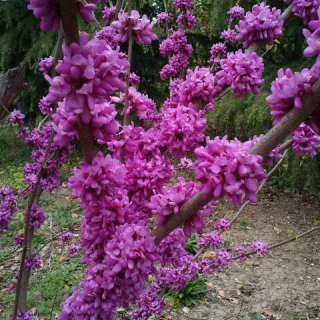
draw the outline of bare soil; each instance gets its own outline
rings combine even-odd
[[[225,320],[230,319],[288,319],[292,320],[307,319],[320,319],[320,232],[318,231],[296,241],[273,250],[270,256],[262,258],[254,257],[242,265],[234,264],[223,272],[209,276],[208,282],[209,291],[197,307],[168,311],[165,317],[167,319]],[[268,195],[263,196],[258,204],[248,206],[234,225],[233,230],[224,234],[227,246],[234,247],[241,244],[247,244],[254,239],[260,239],[271,245],[295,236],[308,230],[320,224],[320,210],[319,201],[315,198],[306,198],[300,195],[294,195],[287,193],[277,193],[268,190]],[[233,217],[234,211],[229,205],[221,205],[217,215],[229,217]]]

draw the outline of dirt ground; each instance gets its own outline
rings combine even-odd
[[[294,320],[307,319],[314,320],[320,318],[320,232],[317,231],[294,242],[273,250],[270,256],[265,258],[254,257],[242,266],[235,264],[230,267],[224,272],[209,276],[208,281],[209,290],[199,306],[194,308],[168,312],[164,318],[169,319],[221,320],[234,319],[285,319]],[[271,245],[295,236],[320,224],[320,210],[319,201],[314,198],[306,198],[300,195],[279,194],[271,192],[255,205],[248,205],[231,232],[224,233],[224,237],[230,247],[248,243],[254,239],[260,239]],[[222,206],[217,215],[231,217],[235,213],[230,206]]]

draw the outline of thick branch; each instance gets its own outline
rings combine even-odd
[[[79,34],[77,16],[77,8],[75,0],[59,0],[59,5],[65,37],[66,42],[69,46],[73,43],[79,43]],[[94,148],[94,141],[91,132],[91,128],[90,124],[84,123],[80,115],[78,117],[78,125],[80,138],[80,142],[82,150],[83,155],[86,162],[91,163],[95,153]]]
[[[303,102],[303,109],[298,111],[294,108],[276,125],[268,132],[262,140],[255,145],[251,151],[252,153],[260,155],[265,158],[269,152],[270,152],[289,135],[320,106],[320,80],[318,80],[312,88],[312,93],[304,97]],[[199,192],[181,207],[178,214],[172,214],[168,220],[163,224],[158,226],[155,231],[156,243],[158,244],[175,229],[184,223],[189,219],[200,209],[212,199],[212,198],[203,199],[202,193]]]

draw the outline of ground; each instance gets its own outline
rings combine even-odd
[[[243,265],[235,264],[222,273],[215,274],[207,278],[208,291],[196,307],[190,308],[182,306],[172,308],[169,304],[162,319],[226,320],[231,319],[267,319],[310,320],[320,319],[320,230],[294,242],[273,250],[270,256],[265,258],[254,257]],[[241,244],[247,244],[253,239],[261,239],[270,245],[285,240],[320,224],[319,199],[311,197],[269,189],[262,194],[258,204],[248,206],[230,231],[224,234],[226,247],[231,248]],[[40,253],[43,268],[32,276],[29,302],[36,314],[35,319],[55,319],[64,294],[71,293],[71,288],[79,283],[83,269],[81,258],[69,259],[66,254],[66,249],[56,241],[52,241]],[[36,237],[35,246],[40,248],[59,232],[71,228],[78,236],[81,211],[76,201],[70,200],[68,190],[64,186],[52,196],[46,195],[42,196],[42,204],[49,216],[42,233]],[[12,234],[10,231],[0,236],[0,319],[7,319],[15,296],[7,290],[17,269],[20,251],[12,243]],[[235,211],[229,204],[224,203],[218,206],[216,216],[232,217]],[[117,319],[129,319],[127,313],[120,309],[117,314]],[[12,227],[16,233],[23,226],[17,220]],[[205,231],[209,232],[214,219]]]

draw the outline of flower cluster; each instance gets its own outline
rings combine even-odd
[[[188,43],[187,38],[183,29],[179,29],[178,31],[172,32],[169,38],[162,41],[160,45],[160,53],[165,56],[174,53],[174,54],[170,59],[169,64],[165,65],[160,73],[161,80],[164,80],[171,76],[171,77],[175,76],[179,72],[183,72],[186,67],[187,67],[189,59],[192,54],[192,46]]]
[[[270,106],[271,110],[271,115],[274,119],[274,124],[278,123],[282,117],[286,115],[290,109],[295,108],[299,110],[303,109],[303,101],[302,101],[304,94],[311,93],[312,89],[311,88],[318,78],[318,76],[315,76],[313,69],[304,69],[300,72],[293,72],[289,68],[285,70],[281,69],[278,72],[278,78],[272,82],[271,87],[271,95],[268,96],[266,100]]]
[[[154,262],[158,259],[155,246],[152,238],[149,234],[149,228],[142,225],[134,225],[124,224],[115,228],[113,235],[104,248],[104,257],[101,263],[90,265],[86,276],[80,285],[79,289],[74,291],[72,296],[66,299],[62,307],[62,313],[59,318],[60,320],[73,318],[80,319],[87,319],[88,312],[92,316],[103,319],[113,319],[113,315],[117,306],[128,307],[128,303],[134,303],[139,297],[144,288],[145,283],[149,274],[154,271]]]
[[[152,285],[152,286],[144,291],[140,296],[136,303],[138,307],[138,308],[134,309],[132,313],[132,319],[135,320],[145,320],[149,319],[149,317],[153,315],[158,315],[159,317],[162,313],[164,308],[164,299],[159,297],[157,293],[159,289],[157,285]]]
[[[83,122],[87,124],[91,122],[92,130],[93,135],[97,138],[99,143],[106,143],[118,130],[118,124],[115,118],[116,114],[115,107],[109,101],[110,95],[118,91],[124,91],[125,87],[125,83],[121,78],[125,73],[128,66],[128,60],[122,56],[118,50],[113,50],[104,40],[94,39],[89,42],[89,36],[85,33],[80,33],[80,44],[73,44],[71,47],[63,46],[64,56],[63,61],[59,62],[55,69],[61,75],[49,80],[50,84],[49,92],[44,101],[50,104],[64,99],[59,105],[57,112],[52,116],[55,123],[54,129],[57,133],[54,141],[60,146],[66,146],[72,138],[78,136],[77,115],[81,117]]]
[[[231,230],[231,224],[228,220],[223,218],[219,218],[215,223],[214,225],[214,229],[216,230],[220,230],[227,231]]]
[[[30,311],[32,310],[28,311],[24,313],[23,313],[20,311],[19,310],[16,318],[16,320],[32,320],[32,311]]]
[[[51,68],[53,67],[54,60],[55,59],[51,56],[44,58],[40,60],[39,64],[39,68],[40,72],[42,72],[44,76],[48,74]]]
[[[172,265],[177,267],[182,266],[182,262],[181,258],[188,254],[184,248],[186,243],[186,239],[182,229],[177,229],[172,232],[163,240],[160,243],[157,247],[160,257],[162,266],[168,266]]]
[[[7,187],[1,187],[0,190],[0,231],[1,233],[4,229],[8,229],[9,224],[11,221],[14,215],[17,211],[17,198],[14,194],[13,190]]]
[[[224,58],[226,54],[227,50],[226,46],[225,44],[220,42],[213,45],[210,50],[210,58],[208,62],[210,64],[217,62],[222,58]]]
[[[80,248],[80,246],[73,244],[72,244],[68,246],[68,255],[70,258],[74,258],[78,256]]]
[[[157,37],[152,31],[152,25],[149,19],[144,14],[141,19],[139,12],[132,9],[130,19],[132,27],[134,40],[140,45],[145,44],[150,45],[153,40],[157,39]],[[128,21],[129,17],[127,13],[123,11],[118,14],[118,20],[111,23],[111,27],[115,29],[117,33],[115,40],[119,42],[126,42],[128,39]]]
[[[244,19],[239,21],[239,23],[236,27],[238,34],[236,37],[236,40],[245,42],[243,44],[244,48],[248,48],[252,43],[260,41],[265,41],[267,44],[272,45],[275,39],[279,38],[282,33],[283,21],[278,20],[282,10],[278,10],[275,8],[271,9],[263,3],[259,5],[254,5],[252,8],[252,12],[247,12]]]
[[[205,197],[212,195],[214,199],[222,198],[226,193],[236,207],[243,202],[244,195],[250,202],[257,202],[257,194],[259,182],[267,177],[266,176],[261,165],[263,160],[261,156],[250,154],[246,144],[236,140],[227,141],[227,137],[222,138],[217,137],[213,140],[207,139],[207,146],[198,148],[194,151],[198,158],[195,163],[195,172],[197,180],[201,183],[201,189]]]
[[[191,8],[192,4],[192,0],[173,0],[173,4],[176,8],[184,10],[187,10]]]
[[[250,256],[247,255],[247,250],[243,246],[239,246],[235,248],[234,248],[233,252],[237,254],[238,254],[240,263],[244,263],[247,259],[250,259]]]
[[[197,248],[199,249],[203,248],[207,248],[209,247],[213,249],[216,249],[220,247],[222,243],[221,237],[220,236],[217,232],[213,231],[209,233],[209,234],[202,238],[198,240]]]
[[[118,45],[118,42],[116,38],[116,32],[112,27],[108,26],[107,27],[103,27],[100,31],[96,33],[95,37],[99,40],[104,40],[112,49],[116,49]]]
[[[305,25],[308,25],[309,22],[316,19],[317,14],[317,10],[318,10],[320,5],[320,1],[318,0],[302,0],[304,1],[298,0],[284,0],[285,3],[292,3],[293,1],[293,6],[292,11],[294,14],[302,19]]]
[[[139,85],[140,83],[140,77],[136,74],[132,72],[131,72],[129,76],[130,81],[132,85]]]
[[[145,94],[141,94],[141,93],[137,91],[135,87],[129,87],[128,92],[128,107],[123,110],[123,114],[129,114],[134,111],[137,115],[139,119],[144,120],[151,120],[154,118],[155,114],[156,105],[154,101],[151,99]],[[120,98],[116,97],[113,97],[112,100],[117,103],[121,103],[124,104],[125,102],[125,97],[123,94]]]
[[[115,14],[116,8],[114,7],[104,7],[104,9],[102,11],[102,16],[105,21],[107,26],[111,23],[111,21]]]
[[[237,5],[229,9],[229,11],[227,13],[229,17],[228,23],[231,24],[234,20],[235,19],[240,19],[244,18],[245,14],[245,11],[241,6]]]
[[[187,106],[192,103],[199,99],[208,103],[213,104],[215,103],[215,96],[222,91],[222,88],[218,85],[215,77],[208,68],[202,68],[196,67],[194,71],[190,69],[187,71],[186,80],[181,83],[179,89],[179,101],[182,105]]]
[[[29,224],[31,228],[38,229],[39,229],[44,222],[46,218],[46,217],[43,211],[39,206],[35,205],[33,205],[30,212],[30,220]],[[25,222],[26,222],[27,216],[27,212],[25,212],[24,215]]]
[[[65,243],[73,239],[74,236],[73,233],[72,233],[68,231],[69,232],[66,232],[62,234],[59,236],[59,240],[63,242],[64,243]]]
[[[181,206],[191,198],[198,190],[198,186],[191,181],[187,182],[181,177],[178,178],[178,183],[172,187],[163,187],[160,193],[157,194],[152,197],[149,206],[153,214],[157,216],[156,224],[161,224],[165,222],[171,214],[177,214]],[[206,217],[213,213],[212,207],[208,208],[204,208],[200,210],[188,220],[185,223],[183,229],[184,233],[187,237],[191,236],[192,232],[202,233]]]
[[[195,167],[194,166],[192,160],[185,157],[184,157],[182,158],[181,158],[180,162],[178,166],[179,166],[179,168],[191,170]]]
[[[315,17],[314,21],[309,22],[309,28],[314,31],[312,33],[307,29],[303,29],[303,33],[306,39],[308,45],[306,49],[304,50],[304,54],[306,57],[310,57],[317,56],[317,60],[316,65],[320,65],[320,7],[317,12],[317,16],[318,18]]]
[[[224,40],[226,41],[224,42],[230,43],[234,43],[236,41],[236,37],[237,35],[235,31],[229,28],[228,29],[223,31],[222,33],[221,31],[220,38]]]
[[[317,152],[317,148],[319,148],[320,146],[320,136],[313,131],[309,126],[302,123],[294,132],[293,130],[292,137],[293,143],[292,147],[295,151],[296,155],[299,157],[306,155],[304,154],[309,154],[310,158],[315,156]]]
[[[23,244],[24,240],[24,235],[22,234],[17,234],[15,235],[14,236],[14,241],[15,245],[20,246]]]
[[[61,19],[59,13],[59,5],[57,0],[28,0],[29,4],[28,5],[28,9],[33,11],[34,16],[41,20],[40,29],[45,32],[52,31],[57,32],[59,29]],[[89,0],[86,2],[82,2],[80,1],[76,3],[78,11],[82,19],[86,22],[90,23],[94,21],[94,12],[96,5],[100,0]]]
[[[179,14],[179,15],[176,22],[177,22],[177,25],[182,26],[184,26],[189,29],[193,29],[195,27],[196,23],[196,18],[192,15],[191,11],[187,10],[186,12]]]
[[[193,261],[193,257],[189,255],[185,255],[181,260],[182,262],[182,266],[174,269],[165,267],[159,269],[156,275],[156,281],[160,288],[170,288],[179,291],[185,287],[186,283],[190,280],[194,279],[200,270],[200,266],[197,261]]]
[[[30,258],[26,258],[25,263],[25,269],[28,270],[32,270],[34,271],[40,268],[41,266],[41,264],[38,256],[34,255],[33,254]]]
[[[164,24],[170,21],[171,18],[169,14],[165,12],[162,12],[158,14],[157,17],[157,23],[160,24]]]
[[[24,121],[25,115],[23,114],[18,110],[14,109],[10,114],[9,116],[9,120],[12,124],[16,124],[23,125],[24,123]]]
[[[167,148],[169,153],[180,157],[186,152],[193,151],[204,138],[204,134],[206,127],[206,119],[202,113],[196,111],[192,108],[180,105],[176,108],[167,108],[161,115],[160,121],[157,125],[161,135],[160,140],[163,146]]]
[[[244,53],[240,50],[236,51],[238,52],[228,54],[226,59],[219,60],[222,70],[217,72],[216,76],[218,80],[218,85],[223,86],[231,86],[237,98],[244,98],[246,94],[248,94],[252,92],[257,95],[260,91],[259,86],[263,83],[262,76],[264,70],[264,66],[262,58],[255,53]]]
[[[253,251],[259,256],[265,256],[269,255],[268,247],[266,243],[262,241],[258,240],[253,240],[250,245]]]

